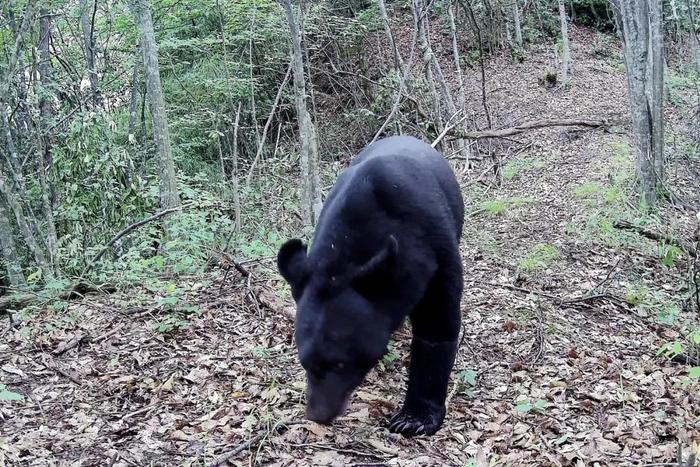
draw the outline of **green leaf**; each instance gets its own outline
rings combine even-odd
[[[0,384],[0,401],[20,401],[24,400],[24,396],[18,393],[7,390],[5,385]]]
[[[528,401],[526,400],[524,401],[520,401],[516,406],[516,410],[521,413],[529,413],[533,408],[532,404]]]
[[[550,405],[549,404],[546,400],[540,399],[538,399],[535,403],[533,407],[536,412],[542,413],[544,412],[546,407]]]
[[[477,382],[476,377],[477,377],[477,373],[473,370],[469,369],[470,370],[465,370],[459,373],[459,379],[463,382],[468,384],[472,386],[476,386]]]
[[[688,373],[688,377],[692,379],[700,379],[700,367],[693,367],[689,369]]]
[[[697,345],[700,345],[700,331],[696,331],[692,333],[691,338],[692,342]]]
[[[27,282],[29,283],[33,283],[37,281],[42,278],[42,273],[41,269],[37,269],[37,270],[28,276],[27,277]]]

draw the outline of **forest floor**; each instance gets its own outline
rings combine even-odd
[[[295,355],[289,297],[269,258],[241,264],[249,272],[215,270],[203,276],[180,279],[170,289],[157,291],[145,287],[48,306],[15,326],[0,327],[0,382],[25,400],[0,403],[0,465],[256,465],[457,466],[672,465],[680,447],[687,458],[694,443],[700,443],[700,383],[688,379],[689,366],[656,355],[663,345],[684,339],[700,326],[697,311],[690,311],[687,295],[690,260],[680,250],[612,226],[617,218],[692,240],[700,198],[697,182],[700,162],[684,151],[680,110],[669,105],[669,186],[693,209],[683,210],[664,205],[654,216],[640,212],[628,194],[632,167],[624,73],[615,49],[606,57],[596,52],[597,35],[574,29],[574,71],[570,89],[547,89],[538,82],[551,61],[549,49],[531,49],[522,64],[498,57],[488,63],[490,109],[502,126],[537,118],[606,118],[619,124],[598,130],[552,129],[528,132],[491,148],[484,142],[470,171],[462,161],[453,161],[463,185],[468,215],[462,247],[464,263],[463,338],[453,374],[448,413],[444,426],[435,436],[406,439],[389,433],[383,425],[400,403],[404,392],[410,330],[398,331],[381,366],[372,371],[352,399],[346,414],[328,428],[303,420],[304,375]],[[504,157],[500,178],[494,177],[489,149]],[[467,72],[471,96],[479,96],[478,69]],[[176,319],[167,309],[185,304],[192,313]]]

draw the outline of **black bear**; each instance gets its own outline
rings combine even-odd
[[[343,411],[350,395],[386,352],[390,336],[409,315],[413,331],[408,387],[403,407],[389,422],[389,430],[408,436],[435,433],[443,423],[449,376],[454,362],[460,325],[460,301],[463,287],[462,266],[459,249],[464,216],[464,206],[460,188],[452,170],[444,158],[429,145],[413,137],[393,136],[374,142],[357,155],[349,167],[340,174],[323,207],[310,250],[298,239],[287,241],[280,249],[277,260],[280,273],[290,285],[297,308],[295,335],[300,361],[307,374],[307,418],[322,423],[329,423]]]

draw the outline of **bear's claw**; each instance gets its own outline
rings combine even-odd
[[[420,435],[431,435],[438,431],[441,426],[442,422],[439,417],[433,414],[429,414],[421,416],[402,410],[392,417],[389,422],[389,430],[394,433],[399,433],[406,437],[410,437]]]

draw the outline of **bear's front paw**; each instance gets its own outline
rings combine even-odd
[[[442,424],[444,417],[444,411],[441,413],[415,413],[409,409],[404,408],[393,416],[389,422],[389,430],[394,433],[399,433],[406,437],[410,437],[420,435],[431,435],[438,431]]]

